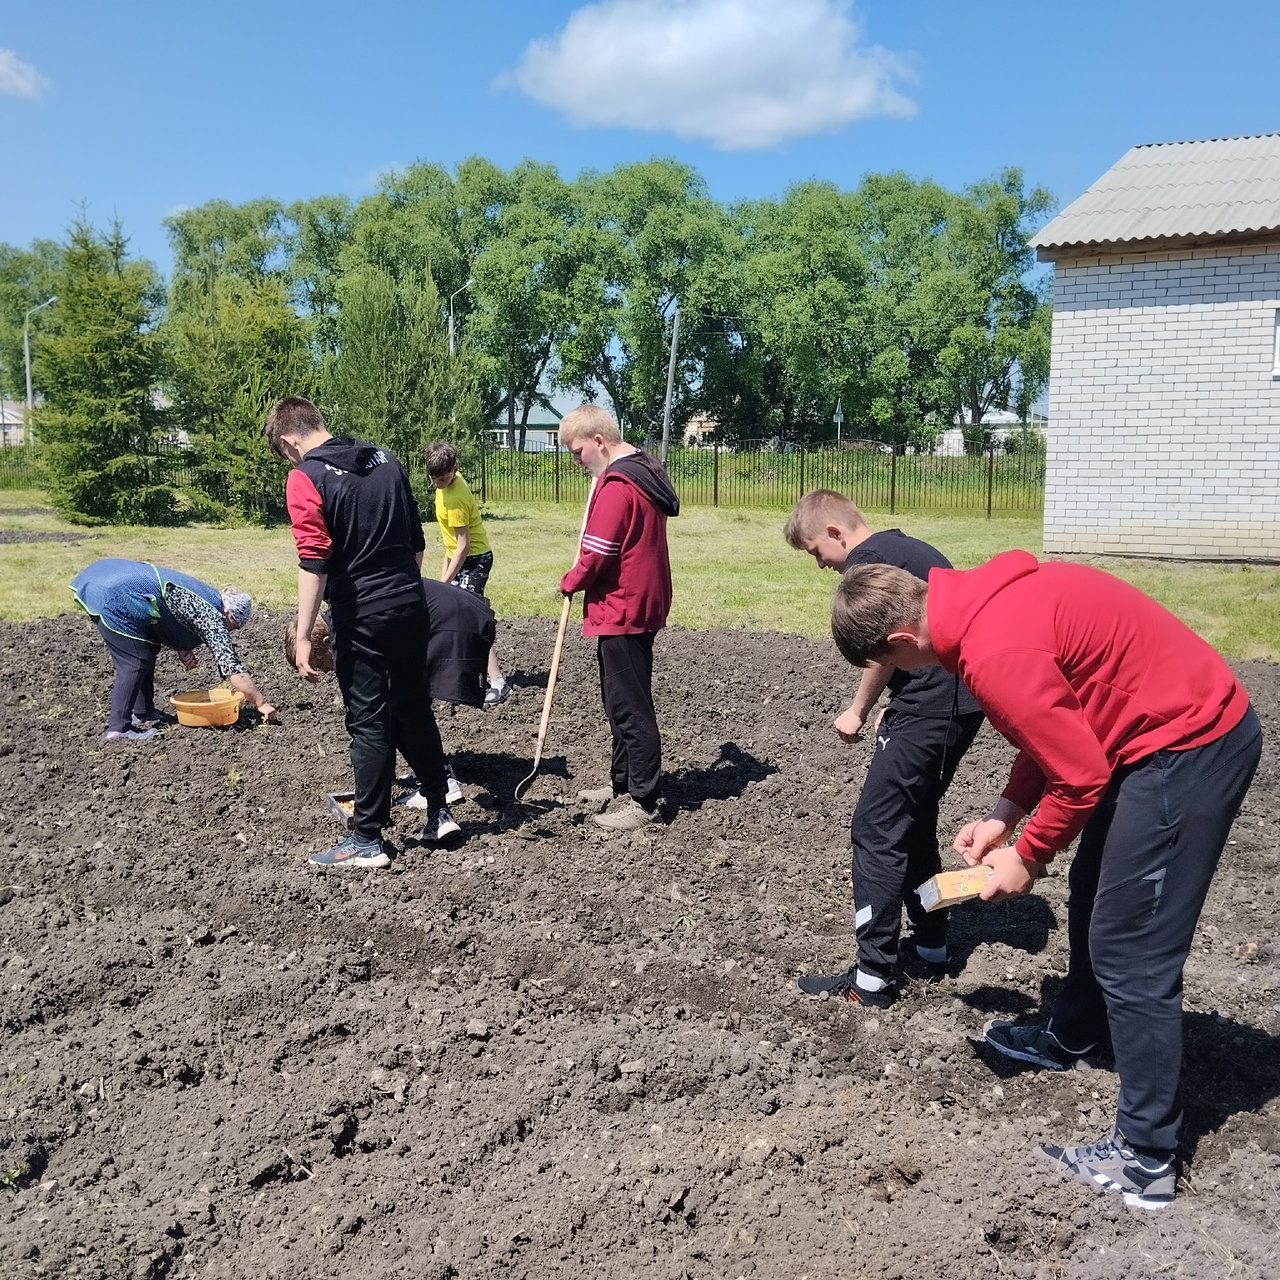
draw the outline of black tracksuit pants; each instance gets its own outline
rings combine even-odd
[[[602,699],[612,733],[611,780],[615,795],[628,794],[645,809],[652,809],[657,804],[661,771],[661,742],[652,694],[652,681],[654,633],[622,635],[602,635],[598,637],[597,655]]]
[[[876,732],[873,754],[851,824],[852,866],[858,967],[865,972],[889,980],[897,963],[902,909],[905,904],[917,945],[936,949],[947,945],[948,911],[924,912],[914,890],[941,869],[937,832],[940,800],[949,785],[960,760],[982,725],[981,711],[949,718],[927,718],[888,708]]]
[[[109,732],[124,732],[131,729],[133,715],[148,716],[154,712],[154,674],[160,648],[158,644],[121,635],[95,619],[98,630],[109,650],[115,673],[111,699],[108,727]]]
[[[424,661],[430,631],[425,603],[416,603],[342,622],[333,628],[336,673],[344,701],[355,792],[353,822],[355,835],[364,841],[378,838],[389,821],[397,745],[417,777],[432,810],[444,804],[446,786],[443,748],[433,712]]]
[[[1165,1153],[1176,1149],[1182,1116],[1179,1092],[1182,1057],[1182,973],[1209,885],[1260,758],[1262,729],[1252,708],[1238,725],[1217,741],[1185,751],[1160,751],[1115,772],[1111,786],[1084,830],[1069,875],[1069,970],[1051,1013],[1050,1027],[1064,1048],[1084,1051],[1110,1034],[1120,1085],[1117,1126],[1129,1143],[1142,1150]]]

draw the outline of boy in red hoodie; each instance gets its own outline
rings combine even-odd
[[[987,1044],[1006,1057],[1050,1069],[1067,1069],[1110,1035],[1121,1086],[1114,1131],[1088,1146],[1041,1148],[1057,1167],[1094,1187],[1121,1192],[1129,1206],[1157,1210],[1171,1203],[1176,1189],[1182,1047],[1182,972],[1213,873],[1261,756],[1261,727],[1244,691],[1218,653],[1169,613],[1134,587],[1089,566],[1038,562],[1029,553],[1013,550],[971,571],[932,570],[926,583],[890,566],[858,566],[844,575],[833,606],[832,632],[843,655],[854,665],[883,661],[908,670],[935,664],[960,675],[996,729],[1020,750],[1001,798],[986,816],[963,827],[954,844],[968,864],[993,868],[982,898],[996,901],[1028,892],[1053,856],[1081,837],[1069,876],[1069,968],[1050,1016],[1019,1024],[995,1021],[986,1031]]]
[[[577,464],[595,478],[578,559],[559,584],[563,594],[585,593],[583,635],[598,637],[597,654],[603,704],[612,732],[611,785],[578,793],[580,799],[599,806],[627,795],[627,802],[609,812],[593,814],[593,822],[607,830],[632,831],[659,820],[658,799],[661,770],[661,742],[652,695],[653,646],[656,633],[665,625],[673,595],[665,523],[679,512],[679,500],[661,464],[623,440],[616,422],[599,406],[583,405],[563,417],[558,436]]]

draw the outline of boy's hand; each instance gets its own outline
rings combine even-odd
[[[836,733],[847,743],[856,743],[862,739],[862,730],[865,724],[865,719],[851,706],[839,715],[833,723]]]
[[[985,861],[985,855],[990,851],[1004,844],[1012,833],[1013,826],[997,818],[987,817],[969,823],[962,827],[952,845],[968,866],[974,866]]]
[[[983,864],[992,867],[992,875],[978,897],[984,901],[998,902],[1030,892],[1035,880],[1044,875],[1044,869],[1038,864],[1029,863],[1020,856],[1014,847],[1005,845],[991,850],[981,859]]]
[[[295,654],[296,658],[296,668],[300,677],[309,683],[318,683],[323,673],[311,666],[312,643],[310,639],[299,637],[296,642]]]

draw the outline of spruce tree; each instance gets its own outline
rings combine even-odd
[[[184,518],[183,496],[172,481],[176,458],[162,447],[164,416],[156,398],[161,352],[155,326],[160,295],[158,277],[149,262],[126,259],[126,241],[118,223],[103,235],[81,220],[72,227],[57,280],[58,308],[41,343],[37,367],[46,399],[35,415],[35,427],[50,477],[50,498],[62,515],[81,523],[173,523]]]

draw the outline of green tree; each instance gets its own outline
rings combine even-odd
[[[723,294],[723,277],[735,257],[732,228],[725,211],[710,199],[704,181],[693,169],[668,158],[622,166],[605,175],[584,174],[575,185],[579,208],[580,237],[574,251],[578,261],[569,296],[573,322],[558,348],[557,383],[593,395],[598,386],[605,390],[623,427],[636,436],[655,435],[661,430],[671,332],[676,308],[682,307],[682,364],[672,422],[679,428],[696,406],[693,394],[704,352],[704,339],[716,340],[718,331],[711,322]]]
[[[744,255],[742,269],[749,284],[741,290],[741,317],[731,349],[755,360],[737,360],[746,382],[732,381],[717,392],[723,401],[727,391],[733,404],[708,408],[736,434],[798,442],[825,438],[832,433],[831,416],[839,399],[849,419],[856,419],[866,391],[865,310],[866,262],[857,238],[852,203],[832,184],[811,182],[790,189],[781,202],[759,201],[741,206],[735,213]]]
[[[0,242],[0,394],[24,400],[26,387],[23,341],[23,323],[27,312],[54,295],[62,262],[62,246],[53,241],[35,240],[27,251]],[[49,320],[47,308],[30,317],[30,328],[33,350],[39,347],[39,335]],[[37,392],[44,390],[36,380],[33,368],[33,384]]]
[[[324,196],[290,205],[286,212],[291,225],[285,240],[286,262],[284,268],[292,288],[294,301],[311,320],[313,340],[321,356],[330,356],[337,351],[338,282],[340,278],[342,255],[353,239],[353,209],[347,197]]]
[[[160,447],[165,422],[156,397],[160,370],[160,342],[155,325],[161,299],[160,282],[150,263],[126,260],[126,241],[118,224],[101,236],[82,221],[73,226],[55,282],[59,302],[38,356],[39,378],[47,398],[36,414],[35,426],[46,455],[52,502],[67,518],[81,522],[170,523],[184,519],[189,505],[172,478],[173,458]]]
[[[164,324],[169,385],[173,396],[173,421],[188,432],[196,465],[206,493],[215,500],[228,502],[242,517],[255,521],[274,521],[284,517],[283,490],[261,427],[274,401],[287,394],[315,395],[317,376],[305,321],[296,314],[281,279],[267,278],[252,282],[229,275],[213,275],[209,279],[175,280],[171,290],[172,301]]]
[[[279,202],[261,198],[238,206],[215,200],[166,220],[175,257],[163,330],[174,424],[187,432],[193,449],[190,458],[206,493],[251,520],[275,520],[284,515],[282,490],[261,427],[272,402],[286,394],[314,395],[317,374],[310,344],[311,330],[291,301],[284,217]]]
[[[583,239],[570,187],[562,181],[554,167],[526,161],[507,174],[486,161],[473,158],[460,165],[457,182],[462,232],[474,280],[459,314],[469,312],[468,335],[478,354],[486,419],[501,415],[507,423],[509,448],[523,448],[528,421],[552,369],[558,346],[568,337],[574,318],[573,289],[581,261],[579,249]]]
[[[440,295],[429,273],[408,274],[397,280],[385,269],[365,264],[345,273],[338,284],[338,354],[327,369],[322,395],[333,429],[389,447],[413,474],[420,497],[425,497],[421,452],[433,439],[450,439],[469,460],[482,423],[473,354],[466,348],[450,359]]]
[[[947,335],[938,352],[938,365],[948,381],[942,397],[946,413],[966,423],[966,444],[981,451],[990,444],[990,435],[982,426],[988,411],[1016,408],[1023,419],[1048,379],[1051,311],[1044,289],[1028,278],[1035,261],[1027,239],[1053,205],[1052,197],[1043,188],[1025,192],[1022,171],[1008,168],[995,179],[973,185],[953,201],[946,231],[940,242],[942,265],[924,289],[925,305],[931,308]]]

